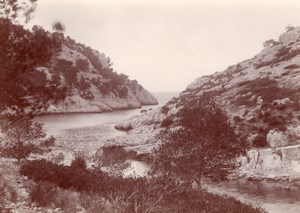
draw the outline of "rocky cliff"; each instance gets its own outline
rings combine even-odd
[[[279,37],[278,42],[272,39],[265,42],[263,50],[252,58],[231,66],[222,72],[217,72],[211,75],[198,78],[192,83],[177,97],[175,97],[159,110],[144,114],[136,118],[124,122],[117,125],[118,128],[125,127],[129,127],[137,129],[146,125],[154,125],[153,129],[157,129],[169,125],[176,125],[177,115],[180,110],[184,107],[191,107],[196,103],[203,94],[214,99],[217,105],[225,111],[229,118],[238,135],[246,137],[249,144],[256,150],[251,150],[246,158],[240,162],[247,171],[262,174],[270,174],[270,170],[275,172],[287,167],[291,174],[296,172],[300,176],[298,166],[300,161],[298,144],[300,143],[300,32],[300,27],[291,27]]]
[[[54,77],[58,76],[59,80],[59,87],[65,87],[67,91],[66,97],[62,100],[57,102],[51,100],[49,101],[50,105],[46,111],[51,113],[64,112],[95,112],[110,111],[118,109],[123,109],[138,108],[144,105],[150,105],[157,104],[156,98],[146,90],[136,81],[129,80],[127,75],[115,73],[111,67],[110,59],[103,54],[89,48],[87,53],[84,47],[73,42],[69,39],[64,41],[61,51],[55,54],[52,59],[52,69],[41,67],[37,68],[40,70],[48,77],[47,80],[52,82]],[[64,74],[64,70],[60,70],[55,68],[58,64],[59,67],[66,66],[65,70],[72,69],[77,72],[73,79],[68,79],[70,76]]]
[[[135,80],[129,80],[128,76],[118,73],[113,70],[110,58],[99,52],[91,48],[79,43],[60,32],[52,32],[45,31],[41,26],[34,26],[31,30],[27,30],[22,27],[11,23],[8,19],[0,19],[0,37],[1,41],[0,46],[0,60],[1,99],[7,106],[24,105],[36,105],[35,109],[42,113],[83,112],[96,112],[109,111],[120,109],[138,108],[144,105],[158,104],[156,98],[146,90]]]
[[[182,92],[178,98],[175,98],[162,108],[168,117],[172,115],[182,107],[192,105],[197,98],[202,94],[206,93],[213,97],[218,105],[225,111],[231,120],[232,125],[236,127],[236,131],[240,134],[245,135],[253,146],[259,147],[270,146],[272,147],[290,145],[299,143],[300,105],[300,27],[295,27],[282,34],[277,41],[272,42],[265,47],[262,51],[251,59],[239,63],[228,67],[225,71],[216,73],[212,75],[199,78],[189,85],[186,90]]]

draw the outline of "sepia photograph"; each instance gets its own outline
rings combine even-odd
[[[300,213],[300,1],[295,0],[47,0],[0,0],[0,213]]]

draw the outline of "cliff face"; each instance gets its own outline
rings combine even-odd
[[[128,76],[122,74],[118,74],[112,70],[110,59],[103,54],[89,48],[88,48],[86,52],[86,48],[73,42],[71,39],[64,41],[61,51],[54,55],[52,59],[52,69],[38,68],[44,71],[45,76],[50,74],[48,81],[53,81],[53,76],[59,76],[58,86],[66,88],[66,96],[64,99],[57,102],[51,100],[49,101],[50,105],[46,111],[51,113],[64,112],[95,112],[110,111],[118,109],[123,109],[138,108],[144,105],[158,104],[156,98],[135,81],[128,80]],[[65,75],[64,70],[58,70],[54,68],[63,64],[65,70],[74,70],[73,73],[69,71],[71,75]]]
[[[205,93],[214,98],[219,107],[223,109],[229,117],[231,124],[235,127],[238,134],[246,136],[248,140],[253,146],[260,147],[270,146],[273,147],[291,145],[299,143],[300,136],[298,132],[300,120],[300,27],[295,27],[284,33],[279,37],[278,41],[274,41],[265,43],[265,48],[253,58],[228,67],[225,71],[202,77],[197,79],[187,87],[187,89],[181,93],[179,97],[172,100],[163,108],[167,116],[178,110],[182,107],[188,107],[194,104],[201,94]]]
[[[8,105],[19,105],[24,102],[27,104],[37,105],[39,112],[44,113],[79,112],[95,112],[110,111],[118,109],[123,109],[138,108],[144,105],[158,104],[156,98],[146,90],[135,80],[129,80],[128,76],[120,74],[113,70],[110,58],[99,52],[91,48],[77,42],[69,37],[65,37],[63,33],[57,32],[51,33],[38,26],[34,26],[31,31],[25,29],[20,26],[15,25],[5,19],[1,19],[0,24],[1,28],[0,32],[1,40],[0,47],[1,51],[0,58],[1,63],[0,68],[4,70],[9,70],[1,76],[1,82],[15,82],[13,83],[4,83],[1,88],[3,97],[9,97],[12,91],[14,92],[13,97],[18,97],[14,104],[7,101]]]
[[[139,116],[123,122],[117,125],[117,128],[130,127],[136,130],[145,126],[152,127],[156,131],[164,126],[171,125],[176,126],[176,121],[178,118],[178,112],[184,107],[192,107],[200,98],[204,94],[214,99],[217,105],[226,112],[232,125],[235,129],[238,135],[246,138],[252,148],[245,157],[241,158],[241,171],[266,177],[271,177],[280,176],[280,171],[287,171],[286,175],[292,177],[300,177],[299,165],[300,161],[299,155],[300,133],[300,27],[289,28],[289,29],[279,37],[278,41],[270,40],[264,43],[265,48],[258,54],[252,58],[231,66],[222,72],[218,72],[208,76],[204,76],[197,79],[186,88],[179,96],[174,98],[161,108],[150,113],[146,112]]]

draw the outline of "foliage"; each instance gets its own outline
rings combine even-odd
[[[77,169],[86,170],[87,168],[86,162],[84,158],[85,157],[80,156],[76,156],[76,158],[72,161],[71,166],[72,167],[74,167],[75,169],[79,168]]]
[[[296,49],[295,50],[290,47],[282,46],[275,55],[275,57],[268,61],[264,61],[253,65],[256,67],[254,68],[258,69],[265,66],[273,66],[282,61],[287,61],[293,58],[299,54],[300,52],[300,50]]]
[[[60,32],[64,32],[65,30],[65,25],[59,21],[57,21],[52,24],[52,29],[55,31]]]
[[[73,62],[62,59],[59,59],[56,64],[56,69],[62,72],[65,78],[65,80],[66,84],[70,86],[74,84],[76,84],[75,83],[77,79],[77,75],[78,71],[74,65],[73,67]]]
[[[121,86],[117,87],[117,89],[118,93],[121,98],[126,98],[128,94],[128,88],[125,86]]]
[[[102,147],[102,155],[101,157],[102,165],[107,166],[112,164],[116,164],[121,163],[127,160],[128,159],[132,159],[135,157],[136,153],[135,151],[129,151],[125,150],[123,146],[117,145],[109,145],[111,146],[106,146]]]
[[[0,175],[0,212],[3,212],[4,210],[6,201],[8,200],[12,202],[16,202],[18,197],[17,194],[16,190],[14,189],[4,177],[1,173]]]
[[[226,177],[236,166],[235,161],[236,157],[243,152],[246,147],[246,142],[238,140],[233,128],[229,124],[226,115],[218,108],[214,104],[200,105],[204,103],[200,101],[198,104],[191,108],[186,107],[181,111],[179,116],[180,120],[179,122],[180,128],[174,129],[170,129],[163,133],[162,138],[163,142],[157,150],[155,150],[156,158],[155,160],[156,164],[155,168],[164,173],[176,177],[180,177],[181,179],[190,183],[194,181],[199,184],[203,175],[214,180],[224,180]]]
[[[262,135],[258,135],[253,139],[252,144],[252,146],[255,147],[266,147],[268,144],[266,138],[267,137]]]
[[[43,141],[42,141],[40,145],[46,147],[50,147],[55,145],[56,138],[55,137],[51,135],[51,136]]]
[[[25,163],[21,168],[20,173],[27,176],[35,181],[47,181],[55,184],[62,188],[67,189],[73,188],[78,191],[102,191],[105,185],[101,182],[105,179],[105,175],[100,171],[91,171],[83,169],[79,167],[60,166],[49,161],[43,160],[35,160]]]
[[[21,18],[19,17],[25,18],[25,23],[28,23],[30,20],[32,16],[31,16],[35,9],[37,0],[21,0],[23,1],[17,0],[2,0],[1,2],[0,0],[1,5],[0,6],[0,18],[10,19],[16,23],[18,23],[18,22],[17,18]]]
[[[135,151],[129,151],[125,150],[123,146],[117,145],[111,145],[109,146],[105,146],[101,148],[100,152],[100,156],[97,156],[97,153],[95,157],[97,160],[97,166],[100,167],[105,167],[110,174],[115,175],[121,175],[124,169],[128,167],[129,165],[128,159],[129,160],[134,160],[137,154]]]
[[[0,97],[0,111],[8,107],[16,106],[19,108],[31,107],[31,110],[35,110],[44,105],[45,104],[44,100],[47,99],[47,90],[45,80],[45,74],[41,72],[37,72],[35,68],[43,66],[50,60],[51,56],[59,50],[61,46],[61,42],[42,28],[37,26],[35,27],[33,32],[26,30],[22,27],[14,24],[9,20],[0,18],[0,38],[1,42],[0,47],[0,82],[1,80],[0,89],[1,90]],[[28,97],[36,97],[33,99],[28,99]],[[51,91],[55,92],[55,88]]]
[[[295,69],[300,68],[300,65],[296,64],[290,64],[292,65],[285,66],[284,69]]]
[[[161,124],[161,127],[168,127],[169,126],[174,122],[172,118],[167,117],[167,118],[164,119]]]
[[[39,181],[36,185],[31,191],[29,197],[30,195],[31,202],[35,202],[41,206],[48,207],[60,208],[65,212],[76,212],[76,207],[78,204],[78,196],[74,192],[66,190],[63,190],[60,188],[55,184],[48,182]]]
[[[89,66],[89,62],[86,60],[82,59],[78,59],[75,63],[76,64],[76,68],[79,70],[84,71],[88,70]]]
[[[277,100],[289,97],[294,95],[296,91],[295,89],[286,88],[282,88],[278,86],[276,81],[272,79],[266,78],[268,77],[264,77],[262,78],[258,78],[252,81],[245,82],[244,81],[242,86],[236,96],[237,98],[235,102],[238,106],[244,105],[248,107],[256,105],[256,101],[258,97],[261,97],[264,102],[266,103],[270,103],[274,100]]]
[[[95,69],[100,73],[104,72],[103,71],[103,68],[100,58],[98,54],[98,52],[96,52],[89,47],[84,47],[83,49],[83,53],[88,59]]]
[[[40,144],[46,135],[43,129],[43,125],[37,122],[33,122],[31,117],[27,115],[11,115],[8,119],[3,125],[1,130],[4,135],[4,139],[6,143],[1,151],[7,155],[13,157],[20,161],[27,158],[31,153],[35,153],[40,151]]]
[[[166,116],[169,111],[170,110],[167,105],[163,105],[165,106],[161,107],[160,111],[161,109],[161,113],[165,114]]]
[[[213,195],[204,191],[190,189],[183,183],[174,182],[172,178],[164,177],[159,177],[146,179],[142,178],[133,178],[109,177],[99,171],[91,170],[79,170],[73,167],[59,166],[44,160],[27,162],[21,169],[21,174],[26,175],[31,179],[35,180],[46,179],[50,182],[39,182],[35,188],[30,194],[33,202],[35,201],[44,206],[48,206],[53,202],[56,207],[60,207],[67,210],[61,206],[70,206],[70,204],[76,205],[71,201],[78,198],[70,191],[64,191],[57,187],[62,185],[61,179],[66,178],[64,171],[68,170],[69,175],[70,180],[66,179],[65,181],[69,181],[73,184],[66,187],[74,189],[81,193],[79,202],[84,208],[90,212],[97,212],[97,210],[103,212],[135,212],[139,213],[150,212],[222,212],[243,212],[248,213],[264,212],[260,209],[257,209],[230,198]],[[82,177],[81,182],[74,181],[78,178],[76,174]],[[79,184],[88,188],[78,188]],[[52,176],[51,180],[48,175]],[[89,175],[90,173],[95,175]],[[58,201],[63,203],[62,205]]]

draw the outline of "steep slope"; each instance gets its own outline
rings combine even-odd
[[[48,80],[53,82],[53,78],[60,79],[55,83],[58,83],[60,87],[65,87],[67,91],[66,96],[63,101],[56,102],[50,101],[51,104],[47,110],[49,112],[80,112],[78,111],[92,112],[111,111],[117,109],[139,108],[143,105],[157,104],[157,100],[136,81],[132,81],[128,79],[128,76],[114,72],[111,66],[110,58],[96,51],[76,43],[69,38],[63,42],[61,50],[52,57],[51,62],[51,67],[44,69],[43,67],[39,68],[46,76],[50,75]]]
[[[230,117],[232,125],[235,126],[238,133],[247,137],[249,141],[255,146],[261,147],[266,146],[281,146],[299,143],[300,135],[300,62],[300,27],[296,27],[282,34],[279,38],[278,42],[272,42],[253,58],[229,67],[225,71],[208,76],[199,78],[189,85],[186,90],[182,92],[178,98],[171,101],[164,107],[164,112],[168,113],[179,109],[184,106],[193,105],[200,95],[207,93],[210,97],[214,97],[216,102],[227,114]],[[276,141],[274,137],[281,137],[280,142]]]
[[[247,154],[247,156],[241,158],[241,172],[250,175],[262,177],[274,178],[286,176],[289,178],[300,177],[300,89],[300,27],[291,27],[279,37],[278,41],[270,40],[264,43],[265,47],[262,51],[251,59],[239,63],[228,67],[225,71],[215,73],[211,75],[198,78],[192,83],[177,97],[175,97],[160,109],[145,112],[141,115],[120,123],[115,127],[121,129],[133,129],[128,133],[137,134],[145,129],[159,134],[160,130],[167,126],[177,126],[178,112],[184,107],[191,107],[200,102],[202,97],[213,98],[215,102],[228,116],[232,125],[235,129],[238,135],[246,138],[252,148]],[[158,141],[152,133],[150,140],[152,147],[156,146]],[[152,149],[148,148],[147,153]]]
[[[119,74],[113,70],[110,58],[101,53],[75,41],[69,37],[65,37],[63,33],[57,32],[51,33],[38,26],[34,26],[32,31],[26,30],[23,27],[12,24],[9,20],[1,19],[0,24],[1,27],[0,32],[1,41],[0,46],[0,66],[1,72],[0,79],[2,83],[1,88],[1,99],[8,106],[23,105],[27,106],[34,105],[36,110],[42,113],[83,112],[95,112],[110,111],[118,109],[122,109],[137,108],[146,105],[157,104],[157,99],[134,80],[129,80],[127,75]]]

